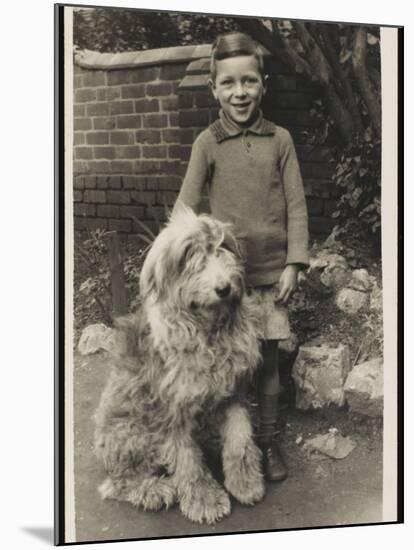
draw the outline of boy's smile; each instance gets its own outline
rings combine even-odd
[[[255,119],[259,110],[262,98],[266,90],[257,59],[252,55],[243,55],[216,61],[216,75],[215,82],[209,82],[214,96],[219,102],[224,112],[235,122],[241,126],[249,126]]]

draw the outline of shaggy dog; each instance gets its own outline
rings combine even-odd
[[[96,413],[95,450],[109,475],[100,488],[102,497],[127,501],[146,510],[156,510],[170,506],[177,501],[183,514],[192,521],[214,523],[230,513],[230,494],[243,504],[253,505],[264,497],[264,484],[261,469],[261,454],[254,442],[249,414],[243,403],[240,389],[259,363],[258,328],[259,311],[245,293],[241,263],[236,243],[229,230],[229,226],[204,215],[197,216],[189,209],[182,206],[155,240],[145,260],[140,277],[141,307],[137,313],[118,320],[110,377]],[[225,490],[213,477],[203,458],[203,445],[218,441],[221,449]]]

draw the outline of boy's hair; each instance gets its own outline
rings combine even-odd
[[[217,61],[233,57],[246,55],[247,56],[253,55],[258,60],[259,70],[264,80],[264,66],[263,51],[260,45],[248,35],[240,32],[233,32],[220,35],[215,39],[212,47],[210,63],[210,77],[213,82],[215,82],[216,74],[216,63]]]

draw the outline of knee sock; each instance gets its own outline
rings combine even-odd
[[[276,426],[278,414],[278,398],[280,390],[279,376],[278,343],[276,340],[263,341],[262,352],[263,362],[258,374],[258,393],[259,415],[260,426],[259,429],[259,438],[264,442],[270,439],[276,432]]]

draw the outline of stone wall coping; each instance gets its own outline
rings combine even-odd
[[[209,58],[211,51],[211,44],[204,44],[202,45],[193,45],[161,48],[146,50],[115,53],[105,53],[89,50],[80,50],[75,53],[74,60],[75,64],[83,68],[92,69],[111,70],[132,68],[159,65],[189,62],[203,58]]]

